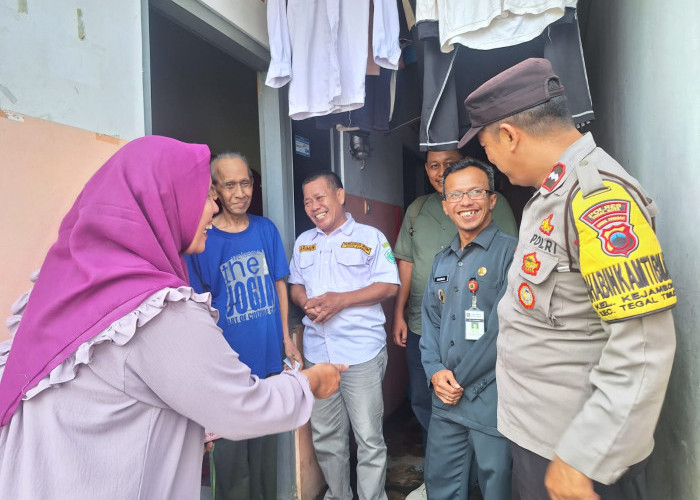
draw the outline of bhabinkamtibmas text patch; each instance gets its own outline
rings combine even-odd
[[[607,189],[584,197],[580,190],[572,201],[571,209],[579,236],[580,262],[581,273],[586,284],[590,300],[598,315],[605,321],[612,322],[645,315],[672,307],[676,302],[676,296],[657,237],[636,202],[624,187],[616,182],[604,181]]]

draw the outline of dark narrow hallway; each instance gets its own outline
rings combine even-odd
[[[421,436],[421,428],[411,409],[409,400],[405,400],[384,422],[384,435],[388,450],[388,466],[386,484],[386,491],[388,500],[404,500],[406,496],[421,485],[423,481],[423,461],[424,453]],[[454,499],[457,500],[484,500],[478,488],[466,499]],[[353,449],[351,468],[351,480],[354,489],[355,481],[355,469],[356,463]],[[315,500],[324,500],[322,492]],[[359,499],[355,493],[354,500]]]
[[[410,402],[406,400],[384,423],[384,433],[389,455],[388,464],[386,490],[389,500],[403,500],[412,491],[420,486],[423,481],[423,462],[424,452],[421,434],[421,428],[410,407]]]

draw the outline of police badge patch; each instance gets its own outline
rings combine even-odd
[[[543,233],[548,236],[551,235],[552,231],[553,231],[554,227],[552,223],[553,214],[550,214],[549,216],[542,221],[539,230]]]
[[[611,256],[622,255],[627,257],[637,248],[639,241],[630,223],[630,202],[626,200],[606,200],[594,205],[581,215],[579,219],[597,232],[598,239],[601,240],[603,252]]]
[[[527,274],[534,276],[536,276],[541,266],[541,262],[537,258],[536,252],[531,252],[523,256],[523,261],[521,269]]]
[[[534,294],[530,285],[525,282],[522,282],[518,289],[518,297],[520,304],[527,309],[532,309],[535,304],[535,298]]]
[[[550,192],[557,186],[563,177],[566,171],[565,165],[561,163],[557,163],[552,169],[542,185],[542,188]]]

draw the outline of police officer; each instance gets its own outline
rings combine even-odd
[[[653,447],[653,436],[669,378],[676,345],[671,308],[677,300],[653,226],[657,207],[637,181],[595,143],[590,133],[582,135],[571,121],[563,85],[545,59],[529,59],[492,78],[468,96],[465,102],[472,126],[460,143],[460,147],[477,135],[490,160],[515,184],[538,189],[524,208],[516,253],[508,277],[508,288],[498,308],[500,326],[496,372],[499,391],[498,428],[513,444],[513,486],[515,499],[645,499],[643,470]]]

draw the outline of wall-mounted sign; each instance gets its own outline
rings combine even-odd
[[[310,157],[310,142],[308,138],[302,137],[298,135],[295,135],[295,152],[299,155],[307,157]]]

